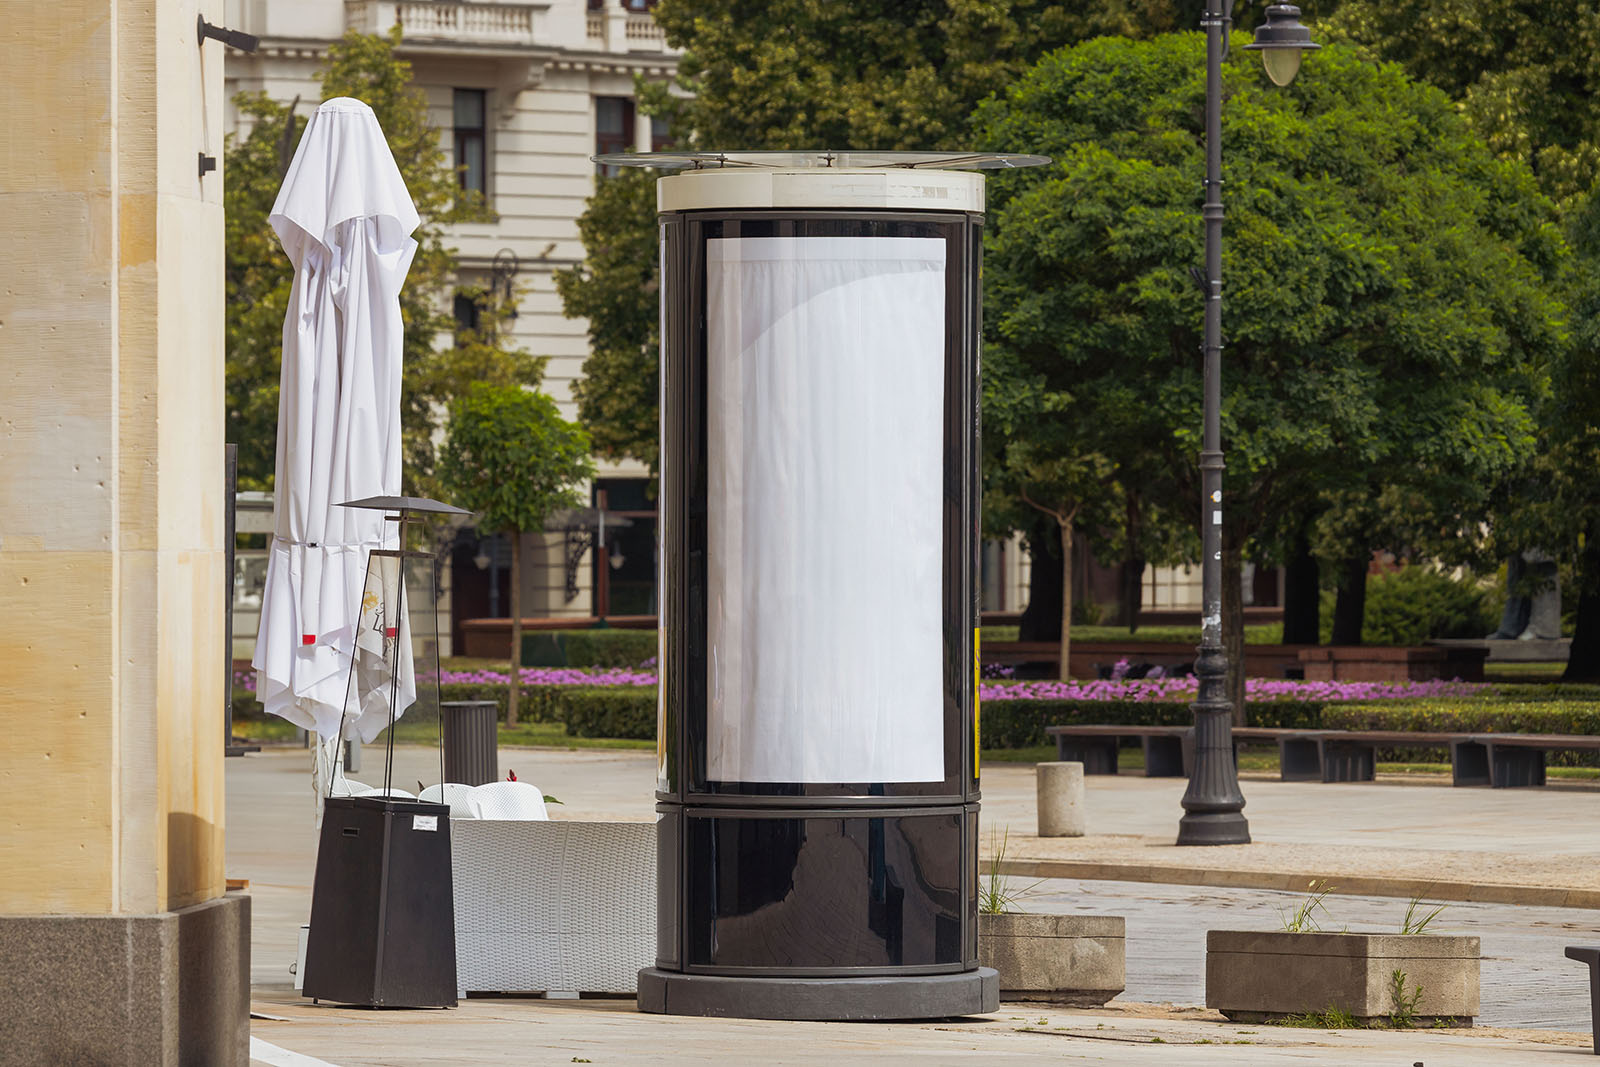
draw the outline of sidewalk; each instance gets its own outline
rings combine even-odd
[[[1282,888],[1299,895],[1312,877],[1329,877],[1340,891],[1390,899],[1329,899],[1333,925],[1389,924],[1410,895],[1504,903],[1458,905],[1446,911],[1440,925],[1484,937],[1484,1022],[1581,1030],[1586,1004],[1583,969],[1560,958],[1556,945],[1600,940],[1595,913],[1550,905],[1600,899],[1600,790],[1592,786],[1496,791],[1401,781],[1328,785],[1248,778],[1243,784],[1255,844],[1182,850],[1173,845],[1184,781],[1120,776],[1091,777],[1086,788],[1090,837],[1037,839],[1032,766],[991,765],[983,769],[985,844],[993,831],[1007,830],[1007,870],[1055,879],[1042,885],[1029,910],[1101,912],[1129,917],[1128,1000],[1203,1001],[1203,931],[1209,926],[1273,927]],[[1088,1013],[1007,1004],[993,1017],[926,1024],[865,1025],[685,1019],[639,1015],[631,1000],[565,1001],[474,999],[449,1012],[373,1012],[316,1006],[293,993],[289,968],[309,905],[315,853],[309,752],[289,748],[228,760],[228,875],[249,879],[253,897],[252,972],[258,1011],[292,1020],[253,1022],[254,1037],[288,1053],[259,1048],[263,1067],[515,1063],[894,1062],[1031,1062],[1170,1063],[1175,1044],[1185,1064],[1328,1063],[1539,1064],[1588,1053],[1588,1034],[1539,1030],[1449,1032],[1319,1031],[1230,1024],[1204,1010],[1117,1002]],[[502,749],[500,766],[565,802],[551,809],[553,818],[652,820],[656,757],[648,751]],[[437,779],[437,753],[430,748],[397,748],[394,781],[402,788]],[[374,784],[381,776],[380,750],[370,749],[360,779]]]
[[[256,1040],[315,1060],[276,1058],[284,1067],[381,1067],[507,1063],[559,1066],[572,1063],[676,1065],[729,1064],[879,1064],[958,1065],[1024,1063],[1183,1064],[1195,1067],[1249,1064],[1416,1064],[1485,1067],[1574,1063],[1588,1052],[1586,1035],[1477,1029],[1472,1031],[1326,1031],[1228,1023],[1215,1013],[1134,1006],[1081,1012],[1006,1003],[994,1016],[924,1023],[872,1024],[779,1022],[641,1015],[630,1000],[565,1001],[472,999],[449,1011],[378,1012],[314,1006],[291,995],[258,995],[256,1007],[285,1021],[255,1020],[251,1029]],[[258,1045],[253,1063],[272,1064]]]
[[[1370,783],[1283,782],[1274,777],[1246,777],[1241,784],[1253,842],[1247,845],[1179,848],[1174,844],[1185,779],[1095,775],[1086,779],[1088,837],[1038,839],[1032,765],[995,764],[983,769],[985,852],[993,851],[993,831],[1007,830],[1005,871],[1024,876],[1082,878],[1301,891],[1314,879],[1327,879],[1339,893],[1600,909],[1600,786],[1569,784],[1524,789],[1452,788],[1442,776],[1436,783],[1401,777]]]

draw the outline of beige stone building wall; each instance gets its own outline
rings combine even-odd
[[[569,419],[577,416],[572,387],[588,354],[586,322],[564,317],[553,274],[582,260],[577,221],[594,189],[597,98],[632,97],[634,74],[666,80],[677,61],[648,14],[629,12],[614,0],[591,12],[584,0],[545,0],[535,3],[378,0],[226,0],[230,24],[263,38],[257,55],[228,52],[224,122],[231,133],[248,132],[230,101],[240,91],[264,91],[284,103],[299,97],[302,117],[321,100],[317,80],[329,44],[350,28],[382,34],[398,22],[404,34],[400,54],[412,64],[416,82],[429,96],[431,115],[448,156],[453,154],[453,89],[484,89],[487,103],[488,194],[497,222],[457,226],[447,236],[464,279],[484,284],[497,254],[508,249],[518,260],[519,315],[511,332],[518,346],[549,359],[543,386]],[[522,600],[526,616],[588,616],[593,610],[591,567],[587,558],[578,573],[579,595],[568,602],[565,589],[565,544],[560,534],[528,537]],[[646,477],[643,464],[605,464],[600,477]],[[633,133],[634,148],[650,149],[650,121],[638,115]],[[248,655],[250,632],[236,634],[236,651]]]
[[[0,76],[8,106],[0,137],[0,233],[8,258],[0,288],[0,661],[0,717],[7,725],[0,777],[14,803],[0,833],[0,914],[116,915],[163,912],[222,895],[223,388],[221,176],[198,174],[199,155],[222,156],[222,49],[196,45],[194,0],[131,4],[108,0],[8,4],[0,34]]]

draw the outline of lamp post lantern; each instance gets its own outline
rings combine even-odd
[[[1194,757],[1179,824],[1178,845],[1244,844],[1251,841],[1233,755],[1231,705],[1224,690],[1228,662],[1221,641],[1222,455],[1220,421],[1221,379],[1221,246],[1224,211],[1221,199],[1221,139],[1222,63],[1228,47],[1232,0],[1210,0],[1202,22],[1207,34],[1207,77],[1205,131],[1207,166],[1203,212],[1205,231],[1205,292],[1202,445],[1199,462],[1202,486],[1202,633],[1196,664],[1198,691],[1193,707],[1195,728]],[[1303,52],[1318,48],[1298,19],[1299,9],[1286,3],[1267,7],[1266,20],[1247,49],[1261,51],[1268,76],[1279,86],[1288,85],[1297,74]]]

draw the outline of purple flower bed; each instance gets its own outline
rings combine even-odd
[[[1467,696],[1496,692],[1492,685],[1449,680],[1377,682],[1300,681],[1246,678],[1246,701],[1267,702],[1281,700],[1324,701],[1360,701]],[[1021,699],[1158,702],[1193,700],[1197,694],[1197,680],[1193,677],[1056,681],[1034,681],[980,686],[980,698],[986,701]]]
[[[521,684],[547,686],[654,686],[658,679],[654,672],[635,668],[608,668],[592,669],[570,668],[522,668],[520,672]],[[470,684],[503,685],[509,682],[508,673],[487,669],[461,671],[442,671],[441,684]]]
[[[1197,679],[1188,676],[1129,679],[1121,677],[1097,680],[1003,682],[986,680],[980,687],[981,700],[990,701],[1025,699],[1154,702],[1190,701],[1196,697]],[[1246,679],[1246,700],[1264,703],[1277,700],[1352,701],[1454,697],[1496,693],[1494,685],[1438,680],[1418,682],[1353,682],[1280,680],[1254,678]],[[526,686],[654,686],[658,677],[650,665],[634,668],[522,668],[521,679]],[[482,669],[441,672],[441,683],[503,685],[509,680],[505,672]],[[254,692],[256,679],[254,671],[236,671],[233,679],[237,691]]]

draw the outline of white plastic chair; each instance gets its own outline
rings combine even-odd
[[[348,797],[365,795],[373,791],[372,788],[363,783],[340,775],[333,780],[330,789],[330,797]]]
[[[381,796],[386,795],[392,797],[411,799],[417,799],[414,795],[404,790],[392,787],[386,791],[380,787],[365,787],[351,793],[352,796]]]
[[[541,790],[526,782],[518,781],[498,781],[474,787],[466,799],[474,818],[488,820],[529,821],[547,821],[549,817]]]
[[[476,818],[468,799],[475,787],[459,783],[446,783],[426,787],[418,796],[418,800],[448,804],[450,808],[450,817],[454,819]]]

